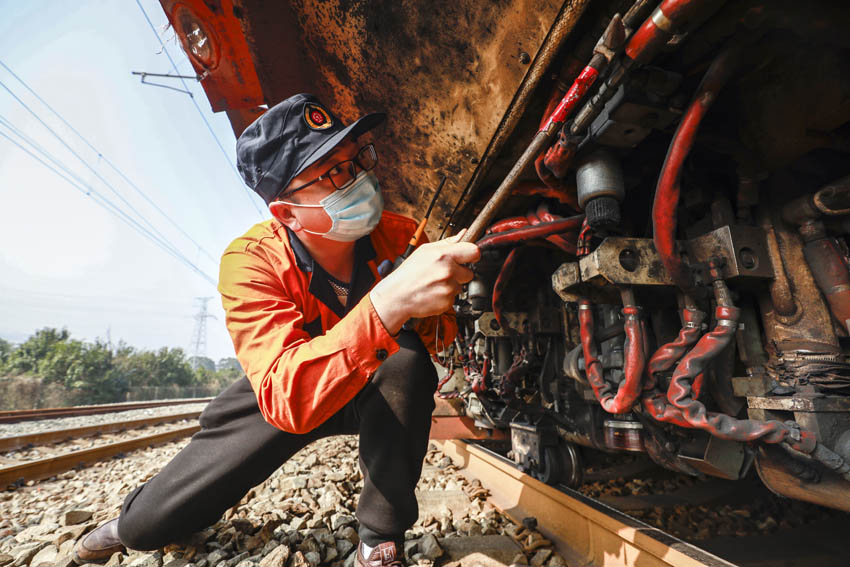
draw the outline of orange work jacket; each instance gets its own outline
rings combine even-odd
[[[230,244],[222,256],[218,286],[226,316],[226,324],[234,345],[237,357],[257,396],[259,408],[266,421],[285,432],[302,433],[312,430],[338,411],[361,390],[384,360],[398,350],[398,344],[387,331],[372,306],[368,293],[379,279],[377,267],[385,259],[394,259],[404,251],[416,227],[414,220],[386,211],[373,232],[355,242],[355,262],[347,305],[342,306],[328,280],[328,275],[291,231],[274,219],[257,224]],[[458,329],[452,311],[420,321],[417,331],[431,355],[453,342]]]

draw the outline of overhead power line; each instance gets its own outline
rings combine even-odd
[[[242,186],[246,193],[248,198],[254,206],[261,218],[265,218],[263,212],[253,197],[252,193],[245,184],[235,165],[198,104],[190,90],[184,78],[179,78],[184,88],[189,94],[191,100],[199,115],[203,121],[229,165],[238,179],[240,186]],[[140,1],[141,0],[135,0],[150,28],[156,37],[176,74],[180,75],[177,65],[171,56],[166,46]]]
[[[94,175],[98,179],[130,209],[147,227],[149,231],[154,233],[165,245],[172,248],[176,254],[177,248],[172,243],[107,180],[83,157],[75,150],[71,147],[69,143],[44,121],[39,114],[28,105],[4,83],[0,80],[0,86],[4,89],[22,106],[45,128]],[[89,186],[78,178],[79,182]],[[10,124],[8,120],[4,119],[7,124]],[[23,134],[17,134],[23,137]]]
[[[90,185],[84,182],[56,158],[51,155],[37,144],[33,146],[37,151],[44,152],[45,157],[58,165],[52,165],[22,145],[4,132],[0,130],[0,135],[29,155],[43,166],[50,170],[83,194],[91,198],[100,206],[127,224],[132,228],[156,244],[165,251],[173,256],[206,280],[215,287],[216,281],[177,250],[158,238]],[[11,131],[8,120],[2,118],[3,126]],[[21,135],[17,133],[13,131],[14,135]],[[59,170],[63,169],[66,173]]]
[[[159,238],[169,246],[173,246],[163,234],[143,215],[107,180],[83,157],[76,151],[28,105],[19,97],[4,83],[0,80],[0,86],[4,89],[20,104],[41,124],[96,177],[132,211],[148,228],[152,232]],[[7,124],[10,124],[8,120],[4,119]]]
[[[18,75],[0,59],[0,65],[10,74],[35,98],[43,105],[80,139],[102,160],[164,218],[185,237],[197,247],[198,251],[214,262],[219,261],[211,254],[164,211],[135,183],[105,156],[85,137]]]
[[[7,119],[0,114],[0,123],[29,145],[66,174],[60,176],[107,209],[133,228],[140,232],[173,256],[209,281],[213,280],[185,256],[178,248],[159,233],[153,234],[110,200],[97,191],[59,159],[17,128]],[[10,141],[37,159],[39,158],[5,135]],[[39,160],[44,165],[48,166],[43,160]],[[60,173],[54,169],[57,174]],[[214,280],[210,282],[215,284]]]

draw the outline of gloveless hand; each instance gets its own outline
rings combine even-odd
[[[463,265],[477,261],[480,257],[480,251],[477,245],[459,241],[465,232],[465,229],[456,235],[436,242],[421,245],[394,271],[375,286],[370,293],[370,298],[375,309],[388,331],[393,335],[400,330],[405,321],[412,318],[422,318],[446,312],[452,305],[463,284],[473,280],[473,271]]]

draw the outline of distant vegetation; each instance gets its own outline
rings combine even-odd
[[[106,403],[133,400],[179,397],[199,397],[213,395],[244,374],[235,358],[225,358],[216,363],[205,357],[186,357],[182,349],[164,347],[156,351],[138,350],[123,343],[116,346],[99,341],[89,342],[72,339],[66,329],[43,328],[16,346],[0,338],[0,409],[22,409],[38,407]]]

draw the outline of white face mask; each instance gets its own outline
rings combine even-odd
[[[370,233],[379,223],[383,209],[383,200],[377,177],[372,172],[362,171],[346,189],[336,191],[323,199],[317,204],[304,204],[285,202],[287,205],[311,208],[323,208],[332,221],[332,226],[327,232],[321,233],[303,229],[307,233],[322,236],[331,240],[347,242],[354,241]]]

